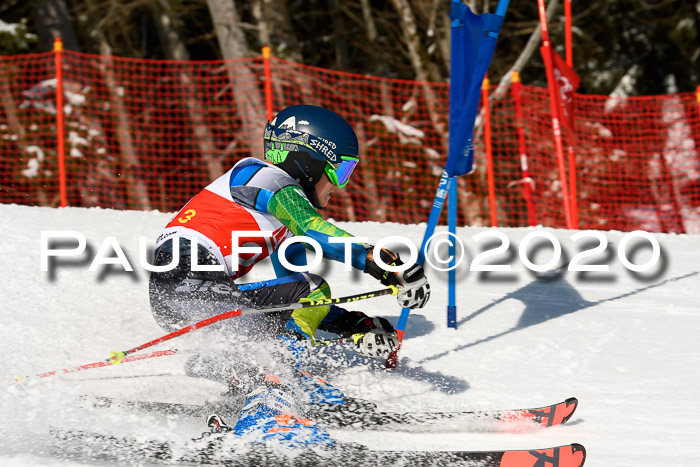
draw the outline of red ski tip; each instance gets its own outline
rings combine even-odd
[[[513,427],[523,423],[534,423],[542,427],[549,427],[566,423],[572,416],[578,405],[578,401],[574,396],[561,403],[539,408],[515,410],[508,411],[499,417],[501,421],[505,423],[507,427]]]
[[[542,466],[561,467],[580,467],[584,465],[586,457],[586,450],[582,445],[575,443],[570,445],[547,449],[523,451],[506,451],[501,459],[500,467],[538,467]]]

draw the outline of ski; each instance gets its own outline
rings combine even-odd
[[[495,467],[581,467],[587,458],[585,448],[578,443],[544,449],[489,451],[374,451],[355,444],[335,443],[331,447],[301,449],[281,446],[276,449],[261,444],[244,444],[234,436],[224,433],[214,434],[206,433],[200,438],[183,443],[120,437],[84,431],[51,429],[56,454],[69,458],[80,459],[87,457],[92,460],[101,459],[125,463],[149,462],[230,465],[284,465],[304,467],[321,465],[332,462],[334,466],[377,465],[385,464],[396,465],[441,465]]]
[[[396,413],[373,410],[353,410],[352,403],[338,406],[329,406],[313,413],[313,417],[319,425],[326,427],[348,428],[353,427],[375,430],[430,431],[452,431],[456,430],[475,431],[511,431],[539,427],[549,427],[562,424],[570,419],[578,404],[577,398],[570,398],[563,402],[539,408],[492,411],[418,412]]]
[[[401,413],[378,411],[374,403],[346,397],[343,404],[325,405],[311,405],[307,415],[325,428],[355,428],[368,430],[417,431],[515,431],[540,427],[549,427],[565,423],[572,417],[579,401],[573,397],[559,403],[537,408],[487,411],[483,410],[444,412],[415,412]],[[209,403],[202,405],[144,401],[125,400],[103,397],[84,396],[82,400],[96,407],[109,407],[116,406],[130,409],[159,412],[165,414],[204,418],[213,412],[229,417],[235,417],[237,410],[233,409],[230,404],[220,403]]]

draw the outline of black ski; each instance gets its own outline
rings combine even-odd
[[[139,440],[83,431],[53,429],[51,433],[55,442],[56,454],[69,458],[82,459],[87,457],[92,460],[101,459],[125,463],[149,462],[233,465],[264,465],[315,466],[331,463],[335,466],[376,465],[442,465],[496,467],[580,467],[585,463],[586,453],[583,445],[575,444],[543,449],[492,451],[373,451],[358,445],[336,443],[331,447],[299,448],[282,448],[274,449],[262,445],[242,444],[241,440],[230,434],[210,434],[184,444],[155,440]]]
[[[540,408],[486,411],[422,412],[396,413],[365,409],[355,410],[351,403],[339,406],[328,406],[314,412],[310,415],[320,426],[344,428],[355,427],[361,429],[403,431],[452,431],[456,430],[473,431],[510,431],[538,427],[548,427],[565,423],[571,418],[578,404],[577,398],[570,398],[563,402]]]
[[[538,408],[486,411],[424,412],[400,413],[379,411],[373,403],[347,397],[344,405],[331,405],[311,406],[310,411],[306,416],[313,419],[321,426],[329,428],[353,428],[373,430],[412,431],[453,431],[457,430],[472,431],[510,431],[538,427],[547,427],[566,423],[572,416],[578,405],[577,398],[570,398],[563,402]],[[146,411],[153,411],[171,415],[179,415],[204,418],[213,413],[232,418],[236,417],[237,411],[232,404],[212,403],[197,405],[161,402],[122,400],[112,398],[84,396],[83,400],[95,407],[108,407],[115,406]]]

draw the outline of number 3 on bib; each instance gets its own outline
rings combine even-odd
[[[196,211],[193,209],[188,209],[184,214],[184,218],[182,217],[178,217],[178,221],[183,224],[187,222],[193,218],[196,214]]]

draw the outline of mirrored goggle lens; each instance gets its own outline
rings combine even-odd
[[[335,171],[338,183],[337,182],[338,186],[342,187],[346,185],[353,171],[357,165],[360,159],[354,158],[343,158],[341,164]]]

